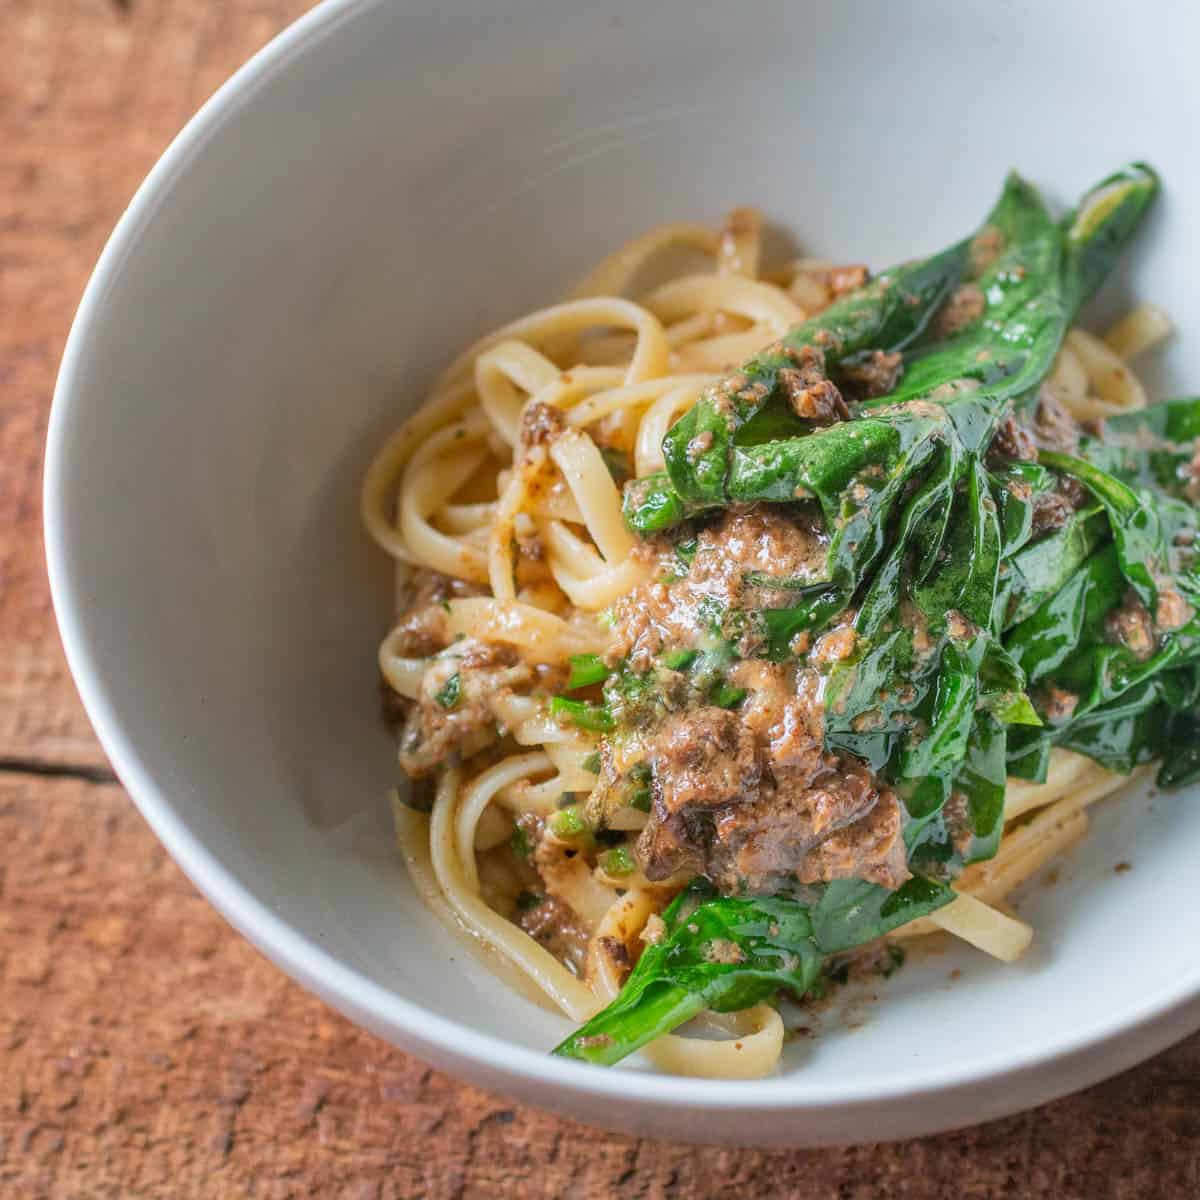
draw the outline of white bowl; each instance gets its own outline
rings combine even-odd
[[[1200,257],[1200,165],[1191,48],[1200,43],[1200,9],[1163,5],[1154,19],[1096,0],[1025,10],[998,4],[590,4],[373,2],[321,5],[253,60],[186,127],[139,191],[100,260],[73,328],[53,406],[46,471],[46,530],[54,597],[70,662],[102,742],[145,816],[188,874],[241,931],[302,983],[378,1035],[478,1084],[596,1123],[696,1140],[807,1145],[911,1136],[999,1116],[1119,1071],[1200,1025],[1200,948],[1194,880],[1200,821],[1195,795],[1140,796],[1103,805],[1087,843],[1066,859],[1057,888],[1028,890],[1020,908],[1038,927],[1036,949],[1023,965],[1003,968],[965,950],[913,964],[888,984],[860,1030],[829,1021],[822,1037],[792,1044],[778,1078],[731,1084],[594,1068],[545,1056],[567,1025],[516,997],[445,935],[415,897],[393,848],[384,796],[398,769],[378,717],[374,651],[389,614],[389,567],[359,527],[355,491],[370,454],[459,347],[498,322],[558,296],[588,264],[629,235],[666,218],[713,219],[736,202],[759,204],[813,249],[877,264],[943,244],[973,226],[1012,164],[1064,199],[1131,157],[1160,167],[1167,193],[1129,264],[1099,303],[1111,312],[1133,295],[1165,304],[1183,329],[1149,377],[1155,388],[1200,386],[1200,305],[1190,268]]]

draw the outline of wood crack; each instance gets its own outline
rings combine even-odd
[[[51,762],[35,758],[9,755],[0,757],[0,774],[11,774],[30,775],[45,778],[56,778],[73,779],[100,785],[108,785],[120,783],[116,773],[106,765],[81,765]]]

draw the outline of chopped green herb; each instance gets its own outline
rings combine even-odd
[[[632,874],[636,868],[636,864],[628,849],[623,846],[618,846],[602,854],[599,860],[602,870],[608,875],[614,877],[622,877]]]
[[[690,566],[694,560],[698,549],[698,540],[694,537],[690,537],[682,540],[676,544],[675,549],[677,555],[682,559],[684,563]]]
[[[519,912],[526,912],[534,908],[542,902],[543,897],[531,891],[523,889],[516,897],[516,907]]]
[[[583,769],[594,774],[599,774],[601,767],[601,761],[599,752],[591,752],[582,761],[581,765]]]
[[[578,727],[591,732],[605,733],[610,732],[615,728],[615,722],[611,713],[606,706],[556,696],[550,700],[550,711],[553,716],[568,719]]]
[[[664,666],[671,670],[683,671],[698,657],[699,651],[692,649],[676,649],[665,652],[660,660]]]
[[[639,672],[632,669],[627,662],[623,662],[604,684],[604,698],[616,722],[623,725],[636,725],[660,715],[663,703],[663,690],[660,681],[653,672]]]
[[[564,809],[581,803],[587,799],[588,793],[579,791],[563,791],[559,796],[557,803],[558,809]]]
[[[633,467],[628,455],[621,451],[611,447],[601,447],[601,455],[613,480],[619,487],[634,475]]]
[[[570,656],[570,673],[566,686],[569,691],[601,683],[612,673],[600,657],[594,654],[582,654]]]
[[[813,582],[808,579],[782,577],[758,570],[745,572],[743,576],[743,583],[748,587],[754,587],[772,590],[797,591],[811,591],[815,590]],[[826,586],[818,582],[816,588]]]
[[[710,701],[719,708],[731,709],[740,704],[745,698],[748,692],[744,689],[735,688],[722,681],[713,688],[710,694]]]
[[[650,812],[652,805],[652,788],[653,774],[649,763],[644,761],[633,766],[627,771],[624,782],[624,805],[641,812]]]
[[[557,837],[564,840],[569,840],[581,837],[588,832],[588,827],[576,807],[563,808],[552,817],[550,824],[551,832]]]
[[[527,861],[530,857],[532,848],[527,834],[524,828],[518,825],[514,829],[510,839],[510,847],[513,853],[519,858]]]
[[[459,673],[455,672],[435,694],[434,699],[443,709],[450,710],[458,705],[461,694],[461,678]]]
[[[631,792],[628,801],[628,806],[638,811],[649,813],[652,806],[652,792],[650,786],[640,786]]]

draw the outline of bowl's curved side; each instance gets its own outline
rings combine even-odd
[[[990,5],[964,5],[923,34],[872,6],[882,45],[862,47],[853,4],[809,13],[807,46],[832,48],[799,73],[788,58],[787,13],[767,2],[698,28],[683,0],[635,14],[620,4],[563,12],[550,1],[497,6],[483,31],[434,5],[326,0],[254,58],[188,124],[141,186],[101,256],[71,330],[51,410],[45,473],[45,530],[52,594],[70,666],[102,744],[151,826],[188,875],[239,930],[296,979],[368,1029],[472,1081],[595,1123],[696,1140],[808,1146],[913,1136],[1002,1115],[1114,1074],[1200,1025],[1200,959],[1169,930],[1144,934],[1145,986],[1114,979],[1110,995],[1089,1001],[1106,931],[1137,937],[1137,910],[1168,902],[1187,915],[1186,846],[1169,846],[1166,814],[1141,807],[1099,823],[1095,854],[1133,841],[1162,874],[1135,872],[1120,886],[1081,866],[1063,894],[1031,900],[1055,959],[1003,977],[983,973],[970,997],[995,1030],[992,1045],[970,1045],[963,999],[905,984],[870,1028],[800,1071],[757,1083],[720,1083],[591,1068],[540,1054],[557,1030],[468,967],[427,948],[436,926],[410,909],[403,928],[388,928],[405,886],[379,830],[374,799],[392,769],[389,747],[369,723],[374,634],[386,618],[386,573],[355,523],[354,484],[371,447],[396,418],[396,399],[479,329],[554,292],[588,259],[635,227],[684,212],[697,216],[745,198],[796,203],[799,218],[871,256],[960,227],[998,173],[995,140],[1036,174],[1072,184],[1137,151],[1160,162],[1181,194],[1200,195],[1200,168],[1172,149],[1169,130],[1147,130],[1077,64],[1058,64],[1056,49],[1086,14],[1095,53],[1130,63],[1158,54],[1148,104],[1187,84],[1187,70],[1142,30],[1097,29],[1095,5],[1065,5],[1046,19],[1046,47],[1028,47]],[[1022,100],[980,95],[969,123],[913,83],[957,60],[929,40],[982,48],[945,86],[973,89],[1023,53],[1044,94]],[[1174,247],[1142,270],[1144,284],[1200,327],[1177,262],[1192,258],[1197,234],[1168,209],[1157,233]],[[751,19],[766,32],[757,75],[724,94],[692,87],[697,64],[712,72]],[[1102,154],[1038,131],[1038,105],[1064,105],[1071,94],[1093,114],[1074,128],[1076,143],[1103,110]],[[899,92],[928,137],[902,148],[853,127]],[[844,115],[838,143],[778,116],[811,90]],[[895,184],[917,151],[959,163],[961,204],[938,179]],[[836,64],[838,46],[854,46],[864,69],[853,90]],[[810,184],[829,177],[871,182],[840,201]],[[1200,377],[1200,353],[1175,349],[1167,368]],[[923,1044],[923,1021],[961,1048],[943,1056]],[[1200,819],[1178,812],[1182,843],[1200,838]],[[1200,18],[1180,15],[1173,46],[1186,45]],[[397,80],[395,46],[411,56],[413,81]],[[539,230],[539,255],[522,254],[521,230]],[[544,32],[544,47],[512,26],[515,16]],[[905,200],[880,221],[878,196]],[[1195,114],[1176,107],[1176,136]]]

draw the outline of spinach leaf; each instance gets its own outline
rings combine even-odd
[[[1171,788],[1189,786],[1200,781],[1200,709],[1193,707],[1189,711],[1176,712],[1171,715],[1165,741],[1163,756],[1163,765],[1158,776],[1160,786]],[[1192,679],[1193,705],[1196,693],[1200,693],[1200,680]]]
[[[665,470],[625,488],[626,522],[641,535],[681,527],[676,551],[685,562],[694,517],[730,505],[803,503],[820,512],[826,540],[824,562],[802,579],[750,573],[742,582],[757,598],[774,592],[761,612],[725,612],[710,622],[712,642],[639,676],[623,667],[605,681],[606,710],[619,733],[658,721],[674,702],[663,690],[732,706],[742,698],[726,681],[736,626],[765,634],[765,655],[778,661],[797,656],[840,614],[852,611],[853,650],[826,670],[825,749],[859,757],[898,792],[904,807],[904,840],[913,879],[894,892],[854,879],[773,897],[716,896],[706,883],[692,884],[664,912],[665,935],[645,951],[616,1001],[555,1050],[565,1056],[611,1064],[706,1008],[742,1009],[787,987],[803,995],[817,983],[827,956],[862,944],[951,900],[947,881],[969,863],[994,856],[1002,833],[1006,777],[1044,775],[1051,747],[1074,748],[1120,771],[1162,755],[1164,783],[1200,778],[1200,699],[1200,543],[1191,466],[1200,426],[1200,399],[1111,419],[1105,439],[1083,436],[1075,456],[1045,450],[1037,463],[1007,461],[992,446],[1000,423],[1034,398],[1076,313],[1106,275],[1159,188],[1153,171],[1135,163],[1100,182],[1063,221],[1053,222],[1035,189],[1014,174],[978,235],[932,258],[893,269],[797,328],[705,394],[664,439]],[[902,355],[902,372],[889,394],[852,403],[849,419],[820,428],[793,413],[789,393],[801,358],[844,383],[858,358],[876,350]],[[1065,476],[1081,482],[1091,499],[1056,529],[1041,533],[1035,515],[1048,494],[1063,492]],[[1131,592],[1155,621],[1152,646],[1130,649],[1111,635]],[[632,773],[612,785],[623,797],[636,791]]]
[[[1041,451],[1040,461],[1074,477],[1089,490],[1106,511],[1118,554],[1122,573],[1146,605],[1153,610],[1157,600],[1156,574],[1165,568],[1167,559],[1163,525],[1160,514],[1160,503],[1148,490],[1137,491],[1113,476],[1085,461],[1059,452]]]
[[[812,903],[781,897],[717,897],[709,885],[699,881],[683,891],[662,914],[666,932],[658,944],[648,945],[615,1001],[555,1048],[554,1054],[605,1065],[616,1063],[650,1041],[680,1026],[703,1010],[734,1011],[750,1007],[784,987],[803,995],[816,983],[827,956],[859,946],[947,904],[954,896],[949,887],[915,876],[894,892],[857,880],[826,884]]]

